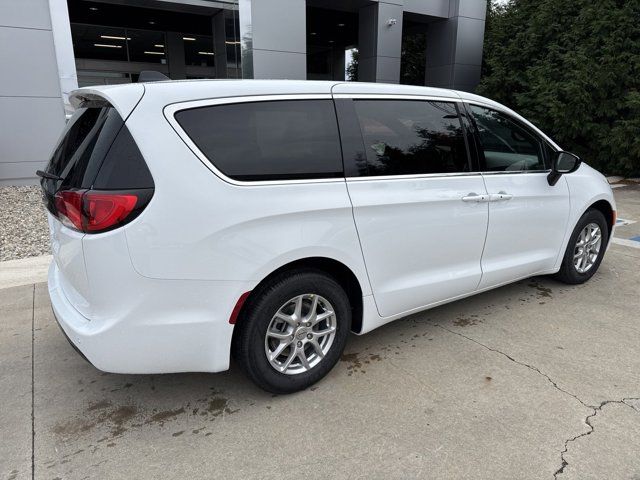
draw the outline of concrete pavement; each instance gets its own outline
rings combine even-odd
[[[32,285],[32,284],[46,281],[49,266],[52,260],[52,255],[42,255],[44,256],[31,257],[20,259],[0,262],[0,289],[24,285]]]
[[[157,478],[251,478],[272,479],[379,478],[595,479],[640,478],[640,249],[613,244],[596,276],[584,286],[567,286],[545,277],[530,279],[400,320],[361,337],[351,336],[345,355],[328,377],[309,390],[290,396],[273,396],[256,389],[235,367],[223,374],[116,375],[100,372],[82,360],[66,342],[52,317],[45,284],[28,285],[0,290],[0,479]],[[620,218],[640,220],[640,187],[616,188]],[[632,224],[619,228],[617,237],[630,240],[640,225]]]

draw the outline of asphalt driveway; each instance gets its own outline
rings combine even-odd
[[[345,355],[328,377],[310,389],[295,395],[275,396],[259,391],[234,366],[224,374],[116,375],[100,372],[80,358],[65,340],[53,318],[44,283],[0,290],[0,479],[236,478],[287,479],[487,478],[640,479],[640,252],[631,239],[640,236],[640,222],[621,226],[615,236],[625,241],[612,245],[597,275],[584,286],[566,286],[548,278],[534,278],[394,322],[363,337],[351,336]],[[616,188],[620,218],[640,221],[640,186]]]

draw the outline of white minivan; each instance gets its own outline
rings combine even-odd
[[[255,383],[270,392],[283,393],[301,390],[324,377],[340,358],[350,331],[360,335],[403,316],[531,276],[553,274],[564,283],[584,283],[598,270],[615,224],[615,202],[606,179],[513,111],[484,97],[450,90],[381,84],[299,81],[234,81],[155,82],[79,89],[70,95],[75,110],[44,172],[39,172],[48,214],[54,260],[49,271],[49,291],[56,318],[71,343],[98,369],[115,373],[216,372],[228,369],[231,354]]]

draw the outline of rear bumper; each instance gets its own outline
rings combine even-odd
[[[54,317],[62,333],[70,345],[83,359],[89,363],[91,363],[78,347],[74,344],[68,336],[65,331],[60,324],[54,309],[53,314],[54,312]]]
[[[235,299],[245,286],[235,282],[189,282],[173,280],[160,281],[138,276],[135,284],[123,278],[123,293],[121,299],[111,298],[114,310],[96,312],[96,318],[90,320],[81,314],[69,300],[64,290],[60,271],[54,260],[49,268],[48,288],[54,314],[62,330],[74,347],[91,363],[100,370],[115,373],[129,373],[216,372],[228,369],[231,339],[234,327],[227,322]]]

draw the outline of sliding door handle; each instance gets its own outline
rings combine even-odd
[[[494,194],[490,194],[489,197],[489,202],[507,201],[513,198],[513,195],[502,191],[499,192]]]
[[[474,192],[473,192],[463,197],[462,196],[462,201],[467,202],[471,202],[478,203],[485,202],[489,201],[489,196],[485,194],[478,194]]]

